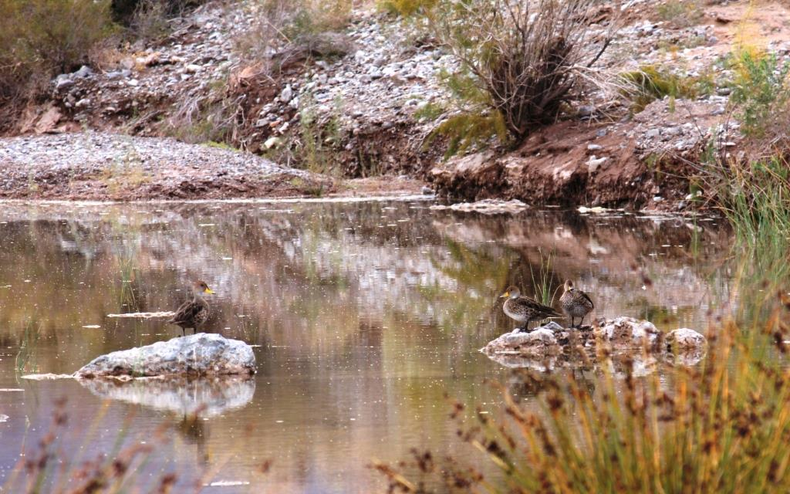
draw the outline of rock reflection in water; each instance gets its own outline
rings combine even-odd
[[[107,379],[79,380],[83,386],[99,397],[144,406],[155,409],[173,412],[182,416],[197,415],[201,417],[212,417],[220,415],[230,410],[242,408],[253,400],[255,389],[255,380],[247,377],[222,377],[218,378],[199,378],[195,379],[179,378],[164,379],[152,378],[144,378],[127,380]]]
[[[706,354],[702,349],[684,352],[673,353],[667,352],[661,352],[654,354],[643,354],[639,351],[612,355],[599,364],[591,364],[594,360],[594,356],[578,356],[573,357],[566,354],[550,355],[539,358],[518,355],[494,354],[487,356],[492,360],[505,367],[513,369],[521,369],[545,373],[555,372],[559,370],[589,370],[600,371],[600,365],[606,365],[610,373],[617,377],[625,377],[628,373],[634,377],[643,377],[658,371],[662,365],[691,367],[700,363]]]

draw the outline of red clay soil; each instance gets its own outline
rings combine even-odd
[[[644,164],[638,160],[632,143],[610,134],[598,137],[597,132],[607,126],[572,122],[563,122],[533,134],[518,151],[500,156],[487,152],[471,155],[434,168],[432,175],[439,192],[454,200],[480,200],[493,197],[520,200],[532,204],[632,205],[639,207],[651,199],[655,184]],[[596,167],[587,163],[597,151],[588,149],[588,144],[608,149],[606,161]]]

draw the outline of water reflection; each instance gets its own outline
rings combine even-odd
[[[214,417],[231,410],[241,408],[251,402],[255,391],[255,382],[252,378],[223,376],[216,378],[170,378],[166,379],[150,378],[141,378],[128,380],[108,379],[80,379],[80,384],[100,398],[118,400],[128,403],[171,412],[184,416],[189,415],[198,415],[202,417]]]
[[[595,355],[587,355],[583,356],[564,354],[547,356],[539,358],[508,354],[494,354],[488,355],[489,359],[504,367],[514,369],[524,369],[544,373],[551,373],[563,369],[589,371],[597,370],[601,364],[608,366],[612,375],[621,377],[629,374],[635,377],[643,377],[659,371],[662,365],[673,366],[693,367],[701,362],[705,355],[704,350],[683,351],[678,353],[662,352],[657,352],[653,354],[643,354],[641,349],[629,352],[607,355],[602,363],[594,363],[597,359]]]
[[[25,387],[24,394],[0,393],[0,412],[10,419],[0,425],[0,442],[16,445],[43,435],[57,397],[68,395],[74,431],[89,430],[104,396],[116,396],[107,419],[119,424],[130,410],[139,410],[128,434],[144,437],[177,415],[183,441],[159,453],[152,465],[178,471],[183,486],[202,478],[206,469],[224,479],[249,482],[251,493],[262,485],[274,492],[376,492],[382,481],[366,467],[373,457],[389,462],[405,457],[413,446],[437,452],[458,446],[454,425],[448,422],[444,394],[494,410],[501,401],[499,392],[482,383],[487,379],[507,382],[511,372],[478,353],[478,348],[513,326],[501,311],[498,296],[508,284],[518,284],[527,296],[535,293],[530,274],[539,270],[547,251],[555,255],[549,275],[552,290],[569,277],[596,299],[596,317],[628,316],[651,319],[661,330],[682,327],[704,330],[721,301],[731,299],[730,276],[722,258],[729,237],[712,222],[530,211],[516,216],[489,217],[445,211],[430,211],[423,202],[342,204],[151,204],[105,205],[4,203],[0,220],[0,314],[0,388]],[[17,383],[14,357],[24,345],[29,372],[69,374],[99,355],[176,336],[180,330],[157,319],[107,318],[108,313],[171,311],[186,296],[182,289],[193,278],[204,279],[218,294],[211,299],[212,314],[204,329],[255,344],[259,369],[252,383],[239,383],[236,394],[220,387],[150,390],[141,384],[100,386],[87,390],[71,381]],[[217,393],[217,411],[208,422],[212,431],[197,432],[198,422],[187,421],[194,409],[188,395]],[[91,454],[112,449],[118,429],[105,423],[87,445]],[[0,453],[0,476],[17,462],[19,451],[3,447]],[[594,386],[597,378],[593,368],[558,369],[582,375]],[[255,473],[270,458],[273,466],[265,478]],[[33,319],[38,337],[25,339],[25,329]],[[222,404],[246,402],[246,406],[221,411]]]

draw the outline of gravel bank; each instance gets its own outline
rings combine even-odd
[[[213,199],[239,197],[279,197],[299,195],[315,195],[333,191],[335,186],[331,179],[299,170],[284,168],[254,154],[203,145],[190,145],[167,138],[137,137],[99,132],[76,133],[5,138],[0,139],[0,198],[44,198],[110,200],[159,199]]]

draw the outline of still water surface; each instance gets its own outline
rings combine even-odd
[[[731,299],[730,279],[724,263],[730,238],[714,222],[617,214],[583,216],[575,212],[545,211],[498,216],[432,210],[426,201],[349,203],[206,203],[105,205],[5,203],[0,213],[0,416],[8,416],[0,425],[0,487],[21,458],[50,428],[57,401],[65,396],[69,427],[59,438],[62,454],[75,461],[110,451],[122,433],[127,442],[152,441],[163,425],[172,425],[144,472],[153,482],[166,472],[176,472],[180,489],[206,485],[205,492],[288,492],[331,493],[380,492],[384,480],[368,467],[372,459],[391,461],[408,458],[410,447],[448,452],[476,464],[479,454],[458,445],[455,425],[449,421],[446,394],[496,412],[502,399],[485,379],[507,382],[511,373],[476,350],[514,325],[502,314],[497,296],[511,283],[530,295],[548,256],[552,258],[548,273],[552,289],[571,277],[596,300],[596,317],[631,316],[651,319],[660,329],[705,328],[720,300]],[[20,378],[26,373],[71,373],[100,354],[175,337],[181,331],[158,320],[108,318],[108,314],[172,310],[185,298],[188,281],[203,278],[217,294],[210,299],[212,314],[204,329],[254,344],[259,371],[252,380],[145,385],[82,385],[74,380],[33,381]],[[185,409],[206,403],[197,423],[184,420]],[[259,470],[265,460],[273,460],[267,474]]]

